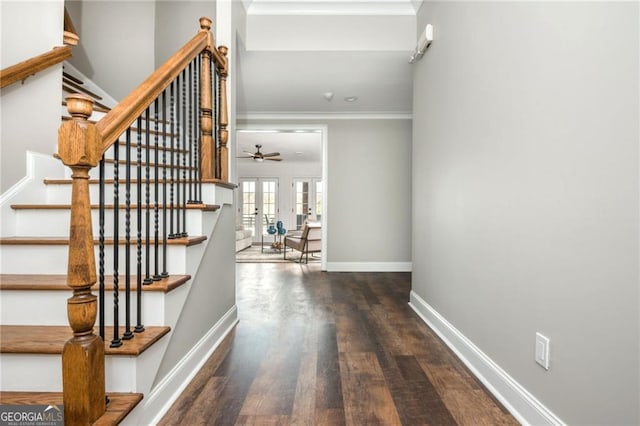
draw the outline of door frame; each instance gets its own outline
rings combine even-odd
[[[254,244],[262,241],[262,236],[266,231],[263,225],[264,213],[263,209],[264,201],[264,193],[262,184],[266,181],[271,182],[275,182],[275,201],[276,219],[280,210],[279,177],[257,177],[249,176],[242,178],[238,178],[239,191],[238,202],[238,210],[242,216],[243,200],[242,182],[251,181],[255,183],[255,203],[258,210],[254,224],[254,229],[253,242]]]
[[[322,151],[322,172],[323,194],[322,217],[322,227],[321,231],[322,235],[321,248],[321,271],[327,271],[328,247],[327,239],[329,226],[328,206],[330,200],[329,185],[329,169],[328,164],[329,160],[328,153],[328,125],[324,124],[295,124],[274,123],[270,124],[238,124],[235,131],[242,130],[269,130],[282,131],[311,130],[320,131],[321,135]]]

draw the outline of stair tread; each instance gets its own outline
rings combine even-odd
[[[68,245],[69,241],[69,237],[31,237],[16,236],[12,237],[6,237],[0,238],[0,245]],[[185,237],[166,240],[168,245],[175,245],[190,246],[199,244],[206,240],[207,236],[193,236],[189,237]],[[105,245],[113,245],[113,238],[105,238]],[[100,240],[94,240],[94,245],[98,245]],[[124,239],[120,239],[120,245],[125,243]],[[154,244],[155,240],[151,239],[149,244]],[[132,237],[132,245],[134,240]]]
[[[0,353],[29,354],[62,354],[64,345],[72,336],[72,329],[67,325],[0,325]],[[105,343],[105,355],[117,355],[138,356],[151,346],[162,337],[170,331],[170,327],[156,326],[148,326],[143,333],[134,333],[135,338],[123,341],[123,345],[117,348],[111,348],[109,338]],[[124,327],[120,327],[121,335],[124,331]],[[97,326],[93,333],[98,334]]]
[[[117,425],[128,415],[143,398],[142,393],[115,393],[107,392],[109,403],[104,414],[93,424],[96,426]],[[0,391],[0,403],[4,405],[50,405],[63,406],[63,396],[62,392],[22,392]]]
[[[70,287],[66,285],[67,275],[61,274],[0,274],[0,290],[9,290],[38,291],[43,290],[66,291],[70,291]],[[174,275],[154,282],[148,285],[142,285],[143,291],[160,292],[168,293],[186,283],[191,279],[191,275]],[[113,291],[113,276],[105,276],[105,290],[109,291]],[[131,290],[137,290],[136,277],[132,275],[131,280]],[[120,275],[119,280],[121,289],[124,287],[125,277]],[[98,291],[98,283],[91,287],[93,291]]]
[[[36,209],[41,210],[69,210],[72,206],[69,204],[12,204],[11,208],[15,210],[32,210]],[[220,205],[204,204],[186,204],[186,208],[191,210],[214,211],[220,209]],[[105,204],[105,209],[113,209],[115,205],[111,204]],[[99,209],[99,205],[94,204],[90,205],[92,209]],[[120,209],[124,210],[127,206],[124,204],[120,204]],[[131,209],[137,209],[137,204],[131,204]],[[162,209],[165,205],[160,204],[157,208]],[[155,208],[155,204],[150,204],[151,209]],[[182,207],[175,204],[174,208]],[[142,204],[141,208],[145,208],[147,206]],[[165,207],[170,208],[168,204]]]

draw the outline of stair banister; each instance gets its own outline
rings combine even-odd
[[[72,120],[62,123],[58,137],[58,153],[61,159],[72,171],[72,205],[69,247],[68,284],[74,292],[67,305],[68,315],[73,337],[66,345],[63,354],[63,392],[66,424],[90,424],[105,412],[104,341],[93,333],[97,314],[97,298],[91,292],[91,286],[97,281],[89,193],[89,171],[98,165],[106,152],[136,121],[141,129],[141,116],[145,114],[148,151],[149,111],[152,107],[155,113],[156,139],[158,134],[158,98],[171,86],[170,92],[173,97],[174,82],[188,66],[190,70],[194,63],[200,63],[199,99],[194,96],[195,103],[199,105],[195,116],[199,122],[194,138],[200,143],[199,162],[202,167],[196,179],[218,179],[226,182],[228,177],[227,126],[226,76],[228,71],[227,48],[223,46],[216,48],[211,30],[211,19],[200,17],[200,29],[194,37],[99,121],[94,124],[88,120],[93,110],[93,100],[83,95],[69,95],[66,100]],[[213,103],[217,106],[217,123],[213,123]],[[213,62],[217,77],[217,87],[213,87]],[[154,209],[158,206],[158,193],[156,193]],[[168,184],[165,174],[162,185]],[[166,137],[167,129],[163,127],[162,133]],[[212,100],[212,92],[218,96]],[[146,158],[147,169],[150,160]],[[114,244],[119,240],[116,234]]]
[[[26,78],[57,64],[71,57],[72,55],[70,46],[55,47],[51,50],[6,68],[0,71],[0,88],[3,88],[19,81],[24,81]]]

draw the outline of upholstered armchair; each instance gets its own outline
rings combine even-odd
[[[318,222],[310,222],[303,225],[300,235],[296,236],[286,236],[284,243],[284,259],[286,260],[287,248],[291,248],[301,252],[299,260],[301,263],[306,254],[306,263],[308,263],[308,259],[309,253],[321,252],[321,224]]]

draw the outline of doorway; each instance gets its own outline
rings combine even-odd
[[[279,213],[278,198],[279,187],[277,178],[239,178],[239,210],[244,228],[252,230],[253,243],[261,242],[261,237],[267,230],[268,224],[275,224],[277,218]]]
[[[299,124],[239,124],[237,127],[235,151],[237,155],[236,163],[237,179],[239,186],[237,202],[239,219],[247,229],[252,229],[254,244],[259,244],[269,222],[273,220],[282,222],[288,234],[300,229],[305,219],[320,221],[322,228],[322,237],[320,258],[322,270],[326,270],[327,252],[328,219],[327,215],[328,195],[327,126],[315,124],[309,125]],[[258,143],[263,153],[277,153],[276,161],[270,161],[265,157],[263,161],[258,161],[254,158]],[[264,183],[275,181],[275,193],[271,196],[270,188],[264,189]],[[274,208],[264,202],[265,198],[273,201]]]

